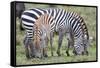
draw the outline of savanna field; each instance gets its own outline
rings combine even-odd
[[[23,40],[25,35],[25,31],[21,31],[19,28],[19,20],[20,19],[16,18],[16,34],[17,32],[16,37],[16,64],[18,65],[22,65],[37,64],[41,64],[56,63],[62,63],[73,62],[88,61],[95,61],[96,59],[96,49],[97,51],[96,46],[96,8],[94,7],[87,7],[71,6],[66,6],[68,5],[64,6],[66,5],[62,6],[56,5],[57,8],[61,8],[66,10],[68,11],[72,11],[77,13],[81,16],[82,16],[86,24],[88,29],[89,35],[92,39],[92,41],[90,41],[90,45],[88,49],[89,53],[89,54],[87,57],[86,55],[82,56],[74,56],[73,52],[72,54],[72,50],[70,47],[70,56],[67,56],[65,52],[66,50],[67,42],[66,37],[64,37],[61,49],[60,52],[61,50],[61,56],[57,56],[56,51],[57,51],[58,43],[58,35],[55,35],[54,39],[53,48],[54,56],[51,56],[50,43],[48,46],[48,57],[46,58],[41,59],[37,58],[27,59],[25,55],[24,45],[23,44]],[[25,2],[25,7],[26,9],[37,8],[47,8],[51,7],[49,5],[33,4],[26,4]]]

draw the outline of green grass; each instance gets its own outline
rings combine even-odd
[[[52,63],[56,63],[69,62],[73,62],[86,61],[95,61],[96,59],[96,50],[95,46],[90,47],[89,50],[89,56],[75,56],[72,54],[72,50],[70,50],[70,56],[66,56],[65,49],[61,49],[61,54],[62,54],[59,58],[56,53],[56,48],[54,51],[54,56],[51,56],[51,53],[49,49],[48,52],[48,58],[39,59],[37,58],[29,59],[31,60],[26,59],[25,55],[24,48],[23,46],[17,46],[17,56],[16,54],[17,59],[16,57],[17,61],[16,60],[17,64],[17,65],[30,64],[43,64]]]
[[[58,44],[58,36],[56,36],[54,37],[54,41],[53,48],[54,56],[51,56],[50,44],[49,46],[48,44],[48,57],[46,58],[40,59],[36,58],[30,59],[28,60],[25,55],[24,45],[23,44],[23,40],[25,33],[24,31],[20,31],[19,28],[19,22],[18,18],[17,21],[16,30],[17,28],[16,33],[17,33],[16,36],[16,63],[17,65],[21,65],[36,64],[42,64],[55,63],[72,62],[87,61],[95,61],[96,59],[96,9],[91,7],[82,7],[66,6],[57,6],[58,8],[62,8],[67,10],[68,11],[73,11],[79,14],[83,17],[85,22],[86,22],[89,32],[89,36],[91,36],[95,39],[91,42],[91,46],[88,48],[89,52],[89,56],[74,56],[72,52],[72,49],[70,49],[70,55],[72,56],[67,56],[65,52],[66,50],[66,48],[67,40],[64,38],[61,49],[61,55],[59,58],[56,53]],[[45,8],[43,7],[47,8],[49,6],[47,5],[42,5],[38,4],[40,5],[29,4],[25,4],[25,6],[27,9],[36,7],[39,8]]]

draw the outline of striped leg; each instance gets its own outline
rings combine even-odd
[[[35,57],[35,50],[32,39],[31,39],[26,36],[24,39],[23,44],[24,42],[25,47],[26,57],[28,58]]]
[[[67,48],[66,52],[67,56],[70,56],[69,51],[70,46],[73,46],[74,44],[74,43],[73,39],[74,41],[72,33],[70,32],[66,34],[67,36],[68,44],[67,46],[66,44]]]
[[[63,38],[64,34],[62,30],[63,29],[59,29],[59,37],[58,44],[58,48],[57,52],[58,56],[61,56],[60,50]]]
[[[23,42],[25,46],[25,50],[26,56],[29,60],[30,56],[28,47],[29,43],[27,37],[25,37]]]
[[[68,38],[68,43],[66,53],[68,57],[69,55],[70,57],[69,50],[71,44],[69,39]]]
[[[83,55],[87,55],[88,57],[88,52],[87,47],[88,46],[84,45],[84,50]]]
[[[28,41],[30,42],[29,45],[30,50],[31,54],[31,57],[34,58],[35,56],[35,48],[33,44],[32,40]]]
[[[88,49],[87,49],[89,45],[89,41],[87,37],[86,36],[85,34],[84,37],[84,52],[85,50],[84,55],[88,55]]]
[[[51,50],[51,54],[53,57],[53,49],[52,45],[53,43],[53,39],[54,33],[51,32],[50,35],[50,40]]]
[[[45,43],[46,45],[43,49],[43,55],[44,57],[48,57],[47,53],[47,49],[49,40],[46,36]]]

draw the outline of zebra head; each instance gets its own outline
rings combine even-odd
[[[74,49],[73,53],[76,55],[84,55],[85,50],[84,49],[84,44],[76,44],[78,45],[74,45]]]

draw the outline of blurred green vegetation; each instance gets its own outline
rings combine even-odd
[[[88,48],[89,52],[89,56],[74,56],[72,52],[72,49],[70,49],[70,54],[72,55],[68,57],[65,52],[66,48],[67,41],[66,38],[64,38],[61,49],[61,52],[62,56],[58,57],[56,53],[58,44],[58,38],[57,34],[54,38],[54,42],[53,47],[54,55],[52,58],[51,54],[50,45],[48,45],[48,53],[49,57],[47,58],[41,59],[35,58],[28,60],[27,60],[25,56],[25,52],[23,42],[23,40],[25,33],[24,31],[20,31],[19,26],[19,19],[15,18],[17,19],[16,22],[17,26],[16,24],[16,34],[17,32],[16,37],[16,61],[17,65],[21,65],[34,64],[39,64],[54,63],[61,63],[65,62],[64,63],[68,62],[72,62],[87,61],[95,61],[96,59],[96,8],[94,7],[87,7],[71,6],[66,6],[68,5],[64,6],[66,5],[62,6],[58,5],[52,5],[56,8],[60,8],[64,9],[68,11],[72,11],[77,13],[81,16],[82,16],[88,28],[89,35],[91,38],[92,36],[94,40],[91,42],[91,46]],[[25,4],[25,8],[27,9],[36,8],[48,8],[52,7],[51,5],[47,5],[35,4],[27,4],[29,3]]]

